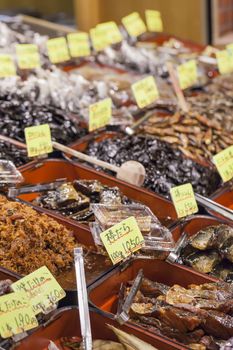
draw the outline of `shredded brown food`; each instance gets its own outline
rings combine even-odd
[[[46,215],[35,211],[30,207],[17,202],[8,201],[4,196],[0,196],[0,265],[11,270],[23,275],[30,273],[42,266],[47,266],[51,272],[55,275],[70,268],[73,262],[73,250],[76,244],[73,235],[65,227]]]

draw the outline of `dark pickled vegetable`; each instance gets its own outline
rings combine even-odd
[[[1,134],[17,140],[21,142],[25,142],[24,131],[25,127],[49,123],[51,129],[52,139],[64,144],[68,144],[82,137],[87,134],[87,129],[82,126],[77,122],[74,123],[63,111],[51,106],[39,105],[35,103],[21,99],[16,96],[8,96],[0,96],[0,126]]]
[[[124,162],[130,160],[135,160],[141,162],[144,166],[146,170],[146,178],[144,186],[166,197],[169,197],[169,192],[171,187],[191,182],[195,191],[200,194],[208,196],[217,189],[221,181],[219,176],[216,172],[193,161],[183,156],[181,151],[171,148],[171,146],[164,142],[153,138],[141,136],[129,136],[121,138],[107,139],[100,142],[91,142],[87,149],[87,153],[100,159],[119,166]]]
[[[0,140],[0,159],[4,160],[8,160],[13,162],[14,163],[16,167],[18,167],[25,164],[25,163],[29,162],[29,160],[27,156],[27,151],[28,150],[19,148],[12,144],[4,141]],[[0,122],[1,124],[1,120]]]

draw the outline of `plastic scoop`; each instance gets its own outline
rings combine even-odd
[[[92,350],[92,338],[89,312],[88,303],[87,291],[85,275],[83,255],[83,248],[75,248],[74,251],[75,268],[76,276],[77,290],[79,309],[79,313],[81,328],[81,333],[83,341],[83,350]]]
[[[233,211],[230,209],[225,207],[218,203],[214,202],[214,201],[203,196],[195,193],[195,197],[197,202],[207,208],[219,214],[232,221],[233,221]]]
[[[56,142],[52,142],[53,147],[56,149],[69,154],[77,158],[87,162],[101,167],[109,170],[115,172],[118,179],[123,180],[131,184],[138,186],[142,186],[145,180],[146,172],[144,166],[140,163],[136,161],[131,160],[123,163],[120,167],[114,165],[103,161],[80,152],[72,149]]]

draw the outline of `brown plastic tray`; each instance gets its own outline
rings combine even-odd
[[[229,185],[225,185],[225,186],[214,193],[211,197],[211,199],[220,204],[224,206],[233,210],[233,187]],[[210,210],[208,210],[208,214],[209,213],[212,215],[222,218],[221,214],[219,214]],[[226,218],[224,219],[228,221],[231,223],[233,222],[231,221]]]
[[[171,231],[174,239],[176,241],[180,238],[181,234],[185,231],[189,236],[191,236],[195,234],[200,230],[212,225],[227,224],[233,227],[233,222],[229,223],[225,220],[216,217],[203,215],[198,215],[188,218],[183,222],[181,222],[174,227],[173,227]]]
[[[49,340],[55,341],[62,337],[81,337],[80,325],[78,309],[74,307],[70,308],[64,308],[57,312],[57,314],[50,319],[44,326],[40,326],[36,331],[22,341],[15,349],[20,350],[45,350],[49,343]],[[120,326],[116,321],[107,319],[93,310],[91,308],[90,313],[90,318],[92,330],[92,335],[93,339],[99,339],[117,341],[116,337],[111,330],[109,330],[105,324],[110,324],[117,328],[119,328],[128,334],[132,334],[144,341],[150,344],[159,350],[163,350],[184,349],[184,348],[163,339],[162,337],[156,336],[152,338],[149,332],[140,332],[136,327]]]
[[[199,273],[188,268],[177,264],[170,264],[165,261],[139,258],[132,260],[127,265],[123,263],[104,276],[99,280],[88,287],[89,301],[93,307],[97,308],[101,314],[112,319],[116,314],[119,290],[122,283],[133,280],[136,276],[140,268],[143,269],[145,276],[154,281],[166,284],[170,286],[177,284],[186,287],[190,284],[200,284],[217,281],[217,280],[209,276]],[[141,330],[142,334],[146,331],[142,327],[132,322],[128,322],[127,324],[131,330],[132,325]],[[155,334],[150,333],[151,337],[154,338]],[[177,343],[185,348],[186,348],[183,344]]]
[[[17,274],[2,267],[0,267],[0,281],[8,279],[12,281],[13,282],[17,281],[19,278],[19,276]]]
[[[169,201],[151,191],[149,191],[121,181],[101,172],[95,170],[79,163],[72,163],[64,160],[50,159],[39,162],[35,162],[24,166],[21,170],[23,176],[26,184],[33,184],[53,181],[59,178],[66,178],[71,181],[75,179],[94,179],[98,180],[102,183],[113,187],[118,186],[122,192],[124,194],[133,200],[138,201],[148,206],[157,217],[165,224],[170,224],[176,220],[177,216],[173,204]],[[18,197],[27,201],[31,201],[36,198],[37,194],[29,194],[25,195]],[[70,220],[74,223],[77,221]]]

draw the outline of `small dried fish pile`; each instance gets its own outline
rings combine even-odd
[[[227,90],[223,91],[217,86],[210,86],[207,92],[199,93],[198,95],[187,98],[187,102],[192,110],[207,118],[211,121],[218,123],[225,132],[233,132],[233,94],[232,90]]]
[[[199,231],[188,240],[187,245],[183,249],[181,253],[181,257],[184,263],[192,267],[196,270],[203,273],[210,273],[214,276],[221,279],[226,280],[224,281],[233,283],[233,228],[227,225],[218,225],[214,226],[210,226]]]
[[[11,292],[11,287],[12,281],[7,279],[8,280],[1,280],[0,283],[0,296],[7,294]]]
[[[165,336],[182,343],[192,349],[202,350],[209,349],[217,349],[229,339],[233,336],[233,319],[232,315],[233,307],[233,287],[227,283],[221,282],[198,285],[192,284],[186,288],[176,285],[170,287],[166,285],[144,278],[131,306],[130,315],[131,320],[148,329],[150,332]],[[124,298],[127,295],[130,289],[126,288]]]
[[[68,144],[87,134],[87,130],[78,123],[74,123],[62,110],[47,105],[39,105],[34,102],[26,100],[19,96],[9,94],[9,95],[0,95],[0,129],[2,135],[16,139],[21,142],[25,141],[24,132],[25,127],[26,127],[48,123],[50,126],[52,137],[55,140],[63,144]]]
[[[227,131],[224,131],[220,123],[216,121],[208,119],[208,117],[192,112],[185,114],[182,112],[177,112],[172,116],[166,116],[162,117],[156,116],[152,116],[141,128],[142,131],[147,134],[153,135],[158,138],[171,144],[179,149],[187,156],[197,160],[205,161],[206,159],[211,160],[213,156],[217,153],[233,144],[233,134]]]
[[[4,141],[0,140],[0,159],[4,160],[3,159],[11,161],[15,164],[16,167],[18,167],[30,161],[28,157],[27,156],[27,151],[28,150],[19,148],[12,144]]]
[[[74,180],[73,183],[64,183],[55,190],[49,191],[40,195],[33,203],[49,210],[54,210],[59,213],[77,221],[85,223],[94,220],[94,214],[90,207],[90,203],[98,203],[114,205],[121,204],[125,204],[130,202],[120,191],[116,186],[111,188],[103,185],[97,180]]]
[[[216,190],[221,182],[218,174],[212,170],[194,162],[193,160],[185,158],[180,150],[174,149],[166,142],[149,137],[139,135],[140,136],[129,136],[118,138],[107,139],[99,142],[90,142],[86,151],[90,155],[105,161],[119,166],[124,162],[130,160],[135,160],[141,162],[144,166],[146,170],[146,178],[144,186],[164,196],[169,197],[170,188],[187,182],[191,182],[196,192],[206,196],[208,196]]]

